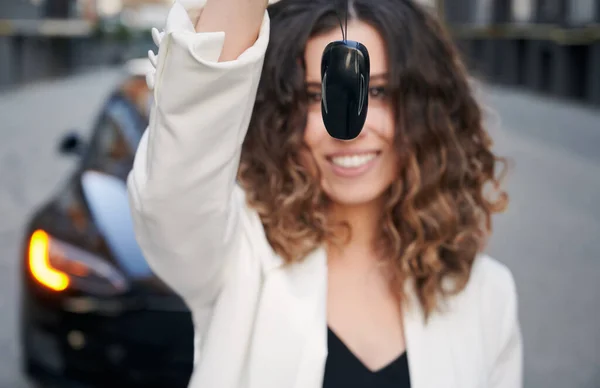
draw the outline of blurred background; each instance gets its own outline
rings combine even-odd
[[[0,0],[0,312],[0,388],[35,387],[26,375],[34,376],[49,387],[85,386],[71,381],[90,381],[113,388],[118,380],[126,386],[184,387],[191,370],[192,331],[188,312],[182,302],[150,273],[133,239],[123,180],[131,165],[134,150],[146,125],[150,97],[143,78],[148,64],[143,58],[151,47],[150,27],[163,25],[170,0]],[[512,269],[517,282],[525,350],[525,388],[600,388],[600,117],[600,0],[420,0],[444,18],[461,49],[473,75],[498,152],[512,160],[507,186],[513,202],[506,214],[497,217],[489,252]]]

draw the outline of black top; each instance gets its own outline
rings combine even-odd
[[[410,388],[410,383],[407,354],[405,352],[396,359],[386,366],[374,372],[368,369],[348,348],[337,336],[331,329],[328,329],[328,356],[326,361],[323,388]]]

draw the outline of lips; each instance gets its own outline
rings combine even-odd
[[[380,151],[354,151],[352,152],[348,152],[333,154],[326,157],[330,164],[331,171],[337,176],[345,178],[356,178],[368,172],[376,163],[380,156]]]

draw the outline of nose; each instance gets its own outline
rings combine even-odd
[[[367,121],[363,127],[362,131],[360,132],[358,136],[353,139],[346,140],[333,138],[336,142],[344,144],[348,144],[360,142],[372,136],[372,131],[373,131],[367,123],[368,123],[368,118]]]
[[[382,106],[379,104],[370,104],[366,117],[365,124],[360,134],[357,138],[376,136],[380,137],[385,135],[390,128],[389,128],[393,120],[390,112],[390,108],[386,106]]]

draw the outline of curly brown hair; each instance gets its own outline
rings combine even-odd
[[[483,126],[482,111],[475,98],[464,66],[450,37],[434,14],[409,0],[350,0],[350,17],[376,27],[386,43],[390,67],[389,80],[397,126],[395,139],[399,160],[399,178],[387,191],[377,246],[386,262],[392,266],[393,285],[402,299],[405,280],[412,279],[420,302],[426,315],[438,306],[439,297],[459,292],[465,287],[477,254],[482,250],[491,230],[491,215],[506,208],[508,197],[500,187],[501,175],[496,167],[504,162],[491,151],[491,140]],[[306,42],[313,36],[339,28],[335,3],[330,0],[281,0],[268,8],[271,21],[271,35],[250,127],[243,146],[239,175],[240,183],[247,193],[248,203],[260,214],[270,245],[288,263],[295,262],[334,236],[333,227],[327,221],[328,200],[303,161],[302,151],[306,149],[303,139],[307,114],[307,97],[303,59]],[[452,278],[454,287],[447,288],[445,278]]]

